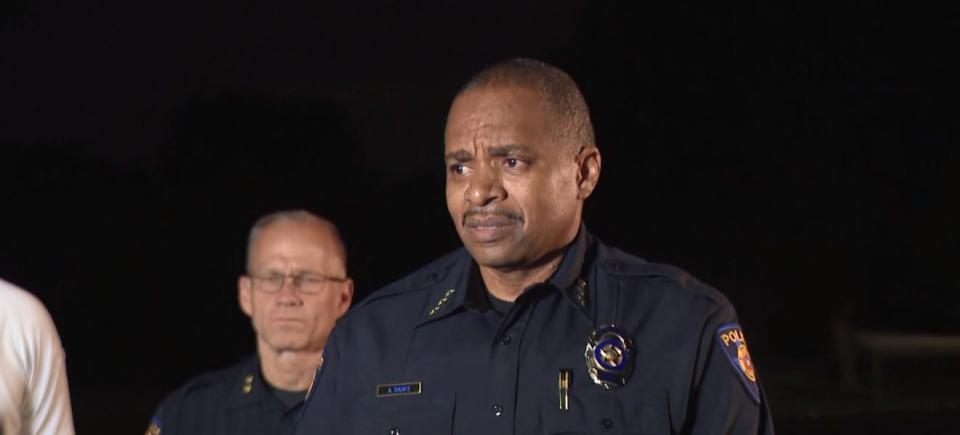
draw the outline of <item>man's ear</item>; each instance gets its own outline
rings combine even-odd
[[[238,299],[241,310],[249,317],[252,317],[252,299],[253,295],[252,282],[251,278],[244,276],[240,276],[238,279]]]
[[[599,180],[601,169],[601,155],[599,149],[595,146],[589,146],[581,149],[577,156],[576,160],[578,165],[577,182],[577,199],[584,200],[589,197],[595,188]]]
[[[344,287],[339,295],[339,298],[337,302],[337,318],[339,318],[347,312],[351,305],[354,292],[354,283],[352,279],[348,278],[344,284]]]

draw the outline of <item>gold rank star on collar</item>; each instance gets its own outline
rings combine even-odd
[[[254,378],[252,374],[247,374],[244,379],[244,384],[243,382],[242,390],[244,394],[248,394],[251,392],[252,388],[253,378]]]

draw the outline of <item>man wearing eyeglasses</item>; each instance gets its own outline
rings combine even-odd
[[[275,212],[260,218],[250,231],[247,253],[247,273],[238,279],[238,296],[241,309],[250,318],[257,337],[257,354],[229,368],[194,378],[169,396],[158,408],[148,427],[147,434],[292,434],[299,412],[317,369],[322,362],[322,353],[329,334],[337,320],[349,308],[353,293],[353,281],[347,276],[345,247],[335,226],[327,220],[304,210]]]

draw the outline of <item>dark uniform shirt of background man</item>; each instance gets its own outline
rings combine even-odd
[[[339,323],[327,344],[326,360],[304,410],[297,434],[549,434],[553,433],[736,434],[773,433],[772,422],[733,307],[723,295],[673,267],[646,262],[595,240],[581,221],[582,206],[599,181],[601,161],[585,102],[573,80],[559,69],[534,60],[516,59],[493,65],[472,78],[457,95],[448,114],[445,137],[447,207],[464,247],[371,295]]]
[[[353,293],[353,283],[347,276],[345,248],[336,228],[331,222],[305,211],[284,211],[267,215],[257,221],[250,232],[247,256],[247,273],[238,279],[238,296],[241,309],[250,318],[257,337],[257,355],[249,357],[229,368],[194,378],[161,402],[148,428],[147,434],[260,434],[279,435],[293,433],[307,391],[322,360],[322,352],[329,334],[335,323],[349,308]]]

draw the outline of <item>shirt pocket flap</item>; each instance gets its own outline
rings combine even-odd
[[[607,391],[598,389],[591,394],[570,397],[568,410],[560,410],[557,403],[547,403],[542,411],[548,434],[626,434],[649,435],[670,434],[670,425],[668,403],[666,392]]]
[[[455,405],[455,397],[451,394],[447,395],[435,394],[430,396],[413,395],[393,397],[368,397],[359,401],[353,413],[355,433],[362,434],[420,434],[429,435],[452,434]]]

